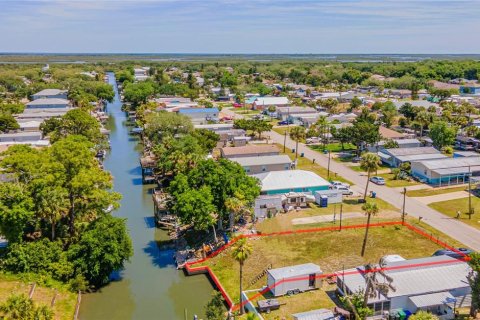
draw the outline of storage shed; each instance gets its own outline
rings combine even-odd
[[[323,273],[318,265],[312,263],[303,264],[268,270],[267,273],[267,284],[271,292],[275,297],[279,296],[312,290],[321,287],[321,279],[316,278]]]

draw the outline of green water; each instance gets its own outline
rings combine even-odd
[[[113,275],[116,280],[107,286],[95,293],[83,295],[80,311],[80,319],[85,320],[118,319],[140,319],[144,320],[155,319],[185,319],[185,309],[188,315],[186,319],[192,319],[195,313],[201,318],[204,314],[204,306],[210,298],[213,288],[206,276],[202,275],[186,277],[182,271],[176,270],[173,259],[173,250],[163,249],[161,243],[167,239],[166,233],[155,228],[153,218],[153,204],[150,191],[150,187],[142,185],[139,163],[139,153],[140,147],[137,140],[128,134],[129,128],[125,126],[126,116],[120,109],[121,105],[115,85],[116,94],[115,101],[107,106],[110,117],[109,129],[110,129],[111,150],[104,163],[105,169],[111,172],[114,177],[115,190],[123,195],[120,209],[113,214],[127,219],[127,225],[134,245],[134,255],[123,271]],[[113,74],[110,74],[110,84],[115,84]]]

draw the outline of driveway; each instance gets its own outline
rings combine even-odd
[[[405,210],[408,215],[418,218],[421,217],[423,221],[438,230],[466,245],[475,250],[480,251],[480,231],[457,220],[446,216],[431,208],[426,204],[414,198],[406,197],[406,203]],[[340,163],[330,160],[331,178],[337,173],[355,184],[352,188],[356,191],[363,194],[367,180],[366,176],[359,173]],[[370,183],[369,190],[375,191],[379,197],[398,208],[402,208],[403,202],[403,194],[398,190],[384,186],[380,186]],[[306,158],[311,160],[315,159],[316,163],[326,168],[328,165],[328,156],[312,150],[302,143],[299,143],[299,154],[303,153]],[[271,130],[268,134],[271,140],[275,143],[283,144],[285,137]],[[286,146],[291,149],[295,148],[295,142],[288,137],[286,138]]]
[[[445,201],[466,198],[470,195],[467,191],[458,191],[460,192],[455,192],[423,197],[413,197],[411,198],[428,205],[431,203]]]

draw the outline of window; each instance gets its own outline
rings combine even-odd
[[[262,172],[268,171],[267,170],[267,166],[263,165],[265,166],[262,166]]]

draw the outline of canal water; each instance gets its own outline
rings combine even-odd
[[[125,218],[134,247],[134,255],[126,265],[124,270],[114,275],[115,280],[97,292],[83,295],[79,316],[80,320],[135,319],[145,320],[156,319],[163,320],[192,319],[195,314],[201,319],[204,315],[204,306],[210,299],[213,288],[207,276],[201,275],[186,277],[183,272],[176,269],[173,259],[173,250],[165,248],[163,244],[168,238],[166,233],[155,227],[153,217],[153,203],[149,187],[141,184],[141,173],[139,165],[140,147],[136,138],[129,135],[129,128],[125,125],[126,116],[121,110],[121,104],[113,73],[109,73],[109,81],[115,88],[115,101],[107,105],[107,110],[110,116],[109,122],[111,149],[104,163],[105,169],[111,172],[114,178],[115,190],[123,195],[120,209],[113,213],[116,216]]]

